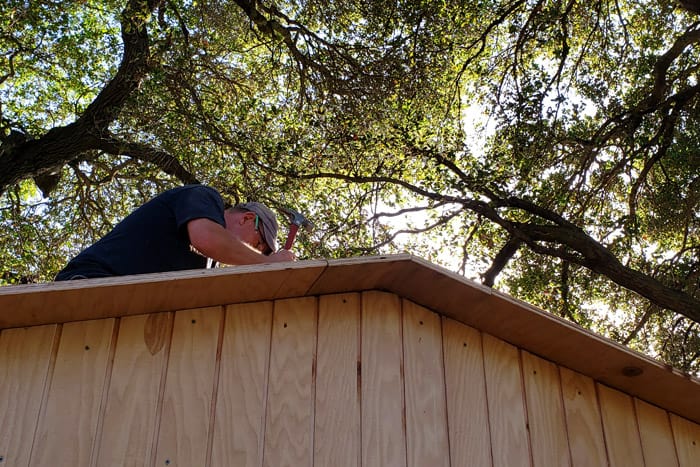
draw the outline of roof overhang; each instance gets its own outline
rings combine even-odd
[[[380,290],[395,293],[436,312],[504,340],[518,347],[699,423],[700,419],[700,380],[586,330],[575,324],[410,255],[394,255],[335,260],[316,260],[249,266],[50,283],[0,287],[0,328],[21,327],[258,301],[368,290]]]

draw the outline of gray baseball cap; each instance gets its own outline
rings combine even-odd
[[[275,215],[268,207],[261,203],[257,202],[249,202],[237,204],[234,208],[255,213],[262,224],[263,239],[270,249],[270,253],[278,251],[277,239],[278,227],[278,223]]]

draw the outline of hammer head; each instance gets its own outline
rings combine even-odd
[[[290,224],[292,224],[302,228],[308,232],[310,232],[313,228],[313,223],[307,219],[304,215],[290,208],[280,208],[280,211],[288,217]]]

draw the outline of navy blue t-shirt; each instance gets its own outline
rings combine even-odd
[[[68,280],[75,276],[98,277],[127,275],[201,268],[206,267],[207,258],[192,251],[186,226],[189,221],[199,218],[207,218],[225,227],[223,200],[218,192],[210,187],[199,185],[188,185],[169,190],[159,195],[137,209],[119,223],[105,236],[71,260],[57,276],[55,280]]]

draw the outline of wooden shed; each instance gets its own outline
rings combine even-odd
[[[330,466],[334,467],[581,466],[699,467],[700,463],[700,383],[695,379],[540,310],[479,285],[410,255],[203,270],[0,288],[0,466]]]

